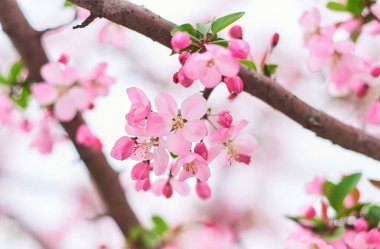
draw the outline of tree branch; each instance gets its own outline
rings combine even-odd
[[[131,208],[128,204],[122,187],[119,181],[117,172],[113,170],[102,153],[77,144],[75,139],[75,135],[78,127],[85,122],[79,113],[71,122],[61,123],[68,134],[74,145],[80,157],[86,165],[100,192],[110,215],[115,221],[125,236],[127,236],[130,229],[139,224],[137,219]],[[10,38],[18,51],[30,74],[30,78],[37,82],[42,81],[40,73],[40,68],[49,61],[39,38],[39,33],[32,28],[26,20],[19,7],[16,0],[2,0],[0,11],[0,22],[4,30]]]
[[[274,80],[242,67],[239,74],[244,82],[244,91],[260,99],[301,125],[305,128],[310,130],[320,137],[330,140],[333,143],[345,148],[368,156],[376,160],[380,160],[380,140],[372,136],[364,131],[345,124],[330,116],[325,113],[310,106],[288,91]],[[143,7],[137,5],[123,0],[70,0],[75,4],[90,11],[95,14],[140,33],[165,46],[170,48],[170,32],[176,25]]]

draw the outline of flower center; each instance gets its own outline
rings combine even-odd
[[[67,93],[68,89],[66,86],[58,86],[58,95],[61,96],[65,95]]]
[[[232,158],[236,159],[238,157],[239,153],[237,149],[233,143],[234,142],[230,140],[224,145],[227,147],[228,153]]]
[[[209,68],[214,66],[215,64],[215,63],[214,59],[212,59],[207,62],[207,67],[209,67]]]
[[[176,117],[172,119],[172,126],[171,131],[172,131],[183,128],[185,124],[188,121],[185,119],[183,119],[181,115],[177,115]]]
[[[192,173],[192,174],[196,174],[197,170],[197,166],[195,165],[194,160],[193,162],[187,163],[184,164],[183,167],[186,171]]]
[[[319,249],[319,246],[313,243],[313,245],[312,243],[309,247],[309,249]]]

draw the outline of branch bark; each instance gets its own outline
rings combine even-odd
[[[80,145],[76,143],[75,136],[77,129],[84,121],[80,113],[70,122],[61,123],[67,133],[72,141],[80,157],[86,165],[100,192],[110,215],[115,221],[125,236],[128,236],[128,231],[139,223],[134,213],[128,203],[123,189],[119,181],[117,172],[110,167],[103,153],[95,151],[86,147]],[[29,76],[32,80],[37,82],[42,81],[40,73],[40,68],[49,61],[41,43],[39,33],[32,28],[26,20],[19,7],[16,0],[2,0],[0,11],[0,22],[4,31],[6,32],[16,48],[29,71]]]
[[[249,70],[246,68],[242,68],[239,74],[244,82],[244,91],[260,99],[301,125],[305,128],[314,132],[318,136],[329,140],[333,143],[339,145],[344,148],[360,153],[377,160],[380,160],[380,140],[372,136],[364,131],[343,123],[325,113],[310,106],[288,91],[274,80]],[[143,7],[137,5],[124,0],[70,0],[75,4],[90,11],[95,15],[101,16],[144,35],[165,46],[170,48],[170,32],[176,25]]]

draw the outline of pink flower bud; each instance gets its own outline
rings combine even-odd
[[[90,104],[89,102],[87,109],[89,110],[93,110],[95,107],[94,103],[92,101]]]
[[[66,65],[69,61],[69,56],[67,54],[63,53],[62,53],[59,58],[58,61],[58,62],[63,64]]]
[[[21,129],[25,132],[29,132],[31,131],[33,127],[32,123],[28,120],[24,120],[21,124]]]
[[[230,28],[229,33],[230,37],[234,39],[241,39],[243,38],[243,34],[242,27],[238,25],[234,25],[234,26]]]
[[[380,233],[377,229],[373,229],[369,231],[366,236],[366,242],[369,244],[373,244],[379,242],[380,242]]]
[[[279,41],[280,37],[278,33],[275,33],[272,37],[272,39],[271,44],[272,48],[276,47]]]
[[[226,77],[224,80],[225,84],[226,83],[228,90],[231,94],[236,93],[241,93],[243,90],[243,86],[244,88],[243,82],[240,77],[236,76],[232,76],[234,77]]]
[[[363,84],[359,86],[357,90],[356,88],[356,94],[358,98],[364,97],[367,93],[369,89],[369,85],[367,84]]]
[[[191,79],[186,76],[186,74],[185,74],[183,69],[181,67],[181,69],[178,73],[178,79],[180,84],[186,88],[190,87],[193,83],[195,81]]]
[[[222,111],[218,113],[218,118],[217,123],[223,127],[226,128],[230,128],[233,121],[233,118],[229,111]]]
[[[132,168],[131,174],[131,178],[134,180],[141,180],[145,179],[149,176],[150,170],[150,164],[146,162],[141,162],[137,164]]]
[[[186,32],[179,31],[175,33],[171,40],[171,45],[174,51],[177,52],[191,45],[190,35]]]
[[[148,191],[151,187],[151,185],[149,177],[146,178],[142,180],[136,181],[135,187],[136,191],[141,191],[139,190]]]
[[[179,72],[176,72],[173,76],[173,81],[176,85],[177,84],[179,83],[179,79],[178,76]]]
[[[208,150],[206,146],[203,142],[199,142],[199,144],[198,142],[194,148],[194,152],[199,155],[203,157],[206,161],[208,157]]]
[[[248,43],[246,41],[237,39],[234,39],[230,41],[228,48],[231,53],[232,56],[239,59],[246,59],[248,56],[250,51],[250,47]]]
[[[163,190],[163,194],[168,200],[173,194],[173,189],[170,183],[168,182],[167,182],[164,187]]]
[[[116,142],[111,151],[111,156],[116,159],[119,160],[124,160],[130,157],[133,152],[134,146],[134,140],[133,140],[129,137],[126,136],[119,138]]]
[[[364,217],[362,217],[358,219],[354,222],[354,228],[356,232],[360,232],[367,231],[369,228],[368,222],[366,221]]]
[[[377,66],[373,68],[371,72],[371,75],[374,77],[379,77],[380,73],[380,66]]]
[[[204,200],[210,198],[211,194],[211,189],[207,183],[206,182],[202,182],[198,181],[196,187],[196,192],[199,197],[200,198]]]
[[[179,57],[179,60],[182,65],[184,65],[187,60],[191,54],[187,51],[185,51],[181,53]]]
[[[314,218],[316,214],[316,210],[313,208],[315,207],[309,206],[305,211],[304,215],[306,219],[310,219]]]

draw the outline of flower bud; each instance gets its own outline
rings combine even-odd
[[[173,76],[173,82],[176,84],[180,83],[179,82],[179,77],[178,76],[179,72],[176,72]]]
[[[271,46],[272,48],[276,47],[279,41],[280,37],[278,33],[275,33],[272,37]]]
[[[186,88],[190,87],[193,83],[195,81],[191,79],[186,76],[186,74],[185,74],[183,69],[181,69],[178,73],[178,80],[180,84]]]
[[[190,35],[186,32],[179,31],[175,33],[171,40],[171,45],[174,51],[177,52],[191,45]]]
[[[369,85],[364,83],[365,84],[360,85],[358,88],[357,90],[356,88],[356,94],[358,98],[360,98],[364,97],[367,93],[369,89]]]
[[[360,232],[367,231],[369,228],[368,222],[366,221],[364,217],[362,217],[358,219],[354,222],[354,228],[356,232]]]
[[[136,191],[141,191],[139,190],[148,191],[150,189],[151,185],[149,177],[148,177],[145,179],[136,181],[135,187]]]
[[[230,41],[228,48],[231,53],[232,56],[239,59],[247,59],[248,56],[250,51],[250,47],[248,43],[246,41],[238,39],[234,39]]]
[[[305,211],[304,215],[306,219],[311,219],[315,217],[316,213],[316,211],[313,206],[309,206]]]
[[[373,229],[368,232],[366,237],[366,241],[368,244],[372,244],[376,243],[380,241],[380,233],[377,229]]]
[[[129,137],[126,136],[119,138],[116,142],[111,151],[111,156],[116,159],[119,160],[124,160],[130,157],[132,154],[134,146],[134,140],[133,140]]]
[[[131,174],[131,178],[134,180],[141,180],[145,179],[149,176],[150,170],[150,164],[146,162],[141,162],[137,164],[132,168]]]
[[[232,76],[234,77],[226,77],[224,80],[225,84],[226,83],[228,90],[231,94],[236,93],[241,93],[243,90],[243,82],[240,77],[236,76]]]
[[[170,183],[168,182],[167,182],[164,187],[163,190],[163,194],[168,200],[173,194],[173,189]]]
[[[218,113],[218,118],[217,123],[223,127],[226,128],[230,128],[233,121],[233,117],[231,115],[229,111],[222,111]]]
[[[185,51],[181,53],[179,57],[179,62],[180,60],[181,65],[184,65],[187,60],[191,54],[187,51]]]
[[[204,200],[208,199],[211,195],[211,188],[209,186],[206,182],[202,182],[198,181],[196,187],[196,192],[199,197],[200,198]]]
[[[377,66],[373,68],[371,72],[371,75],[374,77],[379,77],[380,73],[380,66]]]
[[[243,38],[243,34],[242,27],[238,25],[234,25],[234,26],[230,28],[229,32],[229,36],[234,39],[241,39]]]
[[[69,56],[67,54],[63,53],[62,53],[59,58],[58,61],[60,63],[61,63],[65,65],[67,65],[67,64],[69,61]]]
[[[208,156],[208,150],[205,144],[203,143],[205,142],[199,142],[199,144],[198,142],[194,148],[194,153],[195,153],[201,156],[206,160],[207,160]]]

